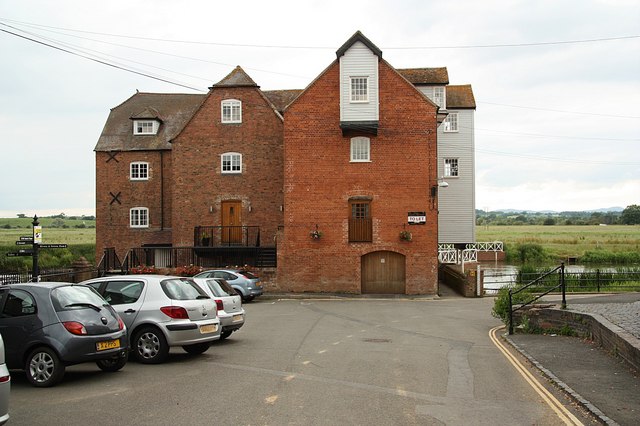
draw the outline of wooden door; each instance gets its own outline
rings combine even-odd
[[[241,215],[242,203],[239,201],[222,201],[222,243],[230,245],[242,244],[242,224]]]
[[[361,290],[363,294],[405,294],[405,256],[398,253],[387,251],[378,251],[362,256],[361,261]]]

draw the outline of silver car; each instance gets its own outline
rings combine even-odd
[[[126,276],[110,276],[89,280],[82,283],[92,286],[112,305],[124,321],[129,331],[130,346],[133,355],[139,362],[149,364],[161,363],[167,358],[170,347],[180,346],[189,354],[201,354],[209,348],[212,341],[219,339],[221,330],[215,302],[190,278],[153,275],[128,275]]]
[[[9,411],[8,413],[11,381],[11,378],[5,362],[5,357],[4,344],[1,334],[0,336],[0,425],[5,424],[9,419]]]
[[[216,302],[222,330],[220,338],[225,339],[229,337],[233,332],[238,330],[244,325],[245,319],[245,311],[242,306],[241,298],[229,284],[224,279],[218,278],[194,278],[197,284],[207,292]]]
[[[194,278],[221,278],[228,282],[236,291],[236,293],[240,295],[243,301],[248,302],[263,294],[263,288],[259,277],[245,269],[217,269],[215,270],[207,270],[195,275]]]

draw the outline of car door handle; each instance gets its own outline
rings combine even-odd
[[[133,309],[129,309],[123,312],[126,314],[136,313],[135,312],[135,310]]]

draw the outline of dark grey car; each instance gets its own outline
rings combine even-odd
[[[53,386],[62,379],[66,366],[86,362],[95,362],[103,371],[117,371],[125,365],[127,360],[128,344],[125,325],[113,308],[94,290],[88,286],[68,283],[29,283],[0,286],[0,332],[5,344],[7,367],[15,369],[24,369],[31,384],[38,387]]]

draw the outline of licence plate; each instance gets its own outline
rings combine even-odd
[[[213,333],[217,331],[217,325],[215,324],[211,324],[209,325],[204,325],[200,326],[200,333],[203,334]]]
[[[242,320],[243,319],[243,315],[241,314],[236,314],[238,315],[234,315],[232,320],[233,322]]]
[[[101,351],[110,349],[119,348],[120,346],[120,341],[121,340],[118,339],[114,340],[98,342],[96,343],[96,347],[97,351]]]

